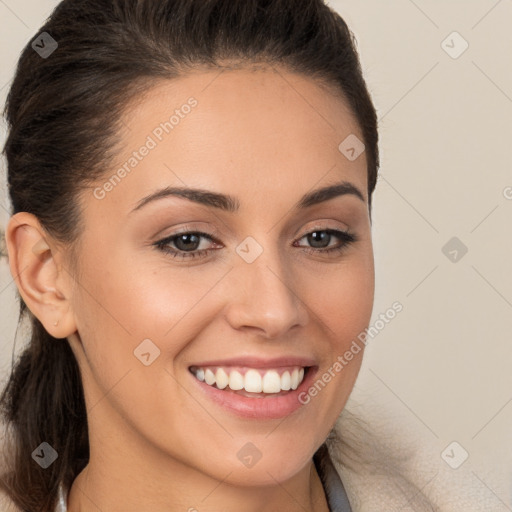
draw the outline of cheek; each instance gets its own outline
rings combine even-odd
[[[166,263],[164,258],[149,262],[134,257],[128,258],[110,253],[109,258],[98,255],[84,266],[83,285],[79,291],[81,297],[80,304],[75,305],[86,330],[94,321],[94,327],[89,331],[110,333],[113,343],[117,339],[131,339],[131,345],[146,338],[164,339],[175,338],[172,334],[175,329],[188,314],[195,312],[202,299],[212,290],[229,268],[222,268],[218,265],[207,268],[199,266],[180,266],[176,263]]]
[[[373,256],[371,251],[355,253],[338,265],[332,265],[330,269],[316,278],[314,287],[311,281],[309,287],[313,292],[304,292],[315,305],[316,322],[323,331],[326,341],[322,366],[304,399],[309,400],[315,412],[312,416],[325,419],[322,423],[324,428],[319,437],[326,436],[345,404],[352,390],[360,369],[365,348],[361,335],[368,326],[372,315],[374,296],[374,277]]]
[[[374,263],[372,251],[368,251],[355,253],[338,265],[333,265],[324,273],[311,280],[303,292],[314,305],[314,311],[317,323],[323,330],[326,342],[322,369],[316,377],[327,384],[328,394],[337,395],[336,403],[342,408],[351,391],[361,365],[365,346],[362,340],[371,319],[374,299]],[[329,411],[328,399],[323,405],[325,415],[335,417],[341,410]],[[324,383],[316,387],[323,390]]]
[[[197,335],[210,324],[218,308],[214,288],[230,269],[221,265],[206,267],[184,267],[172,266],[163,260],[152,266],[132,258],[116,257],[110,252],[110,258],[104,258],[99,255],[85,264],[74,307],[77,312],[77,326],[83,345],[85,354],[84,365],[91,370],[90,378],[91,402],[96,402],[114,386],[120,391],[125,388],[126,397],[118,396],[117,402],[124,403],[129,412],[132,403],[146,403],[148,393],[153,397],[152,404],[156,403],[158,393],[154,390],[171,390],[177,385],[173,379],[175,362],[180,361],[180,354]],[[115,384],[123,378],[123,385]],[[174,393],[163,393],[167,397]],[[107,262],[100,266],[100,261]]]
[[[315,313],[321,320],[324,325],[328,338],[337,340],[338,348],[341,349],[367,327],[370,321],[373,308],[374,296],[374,268],[373,255],[371,251],[355,253],[340,263],[327,266],[325,271],[303,281],[303,294],[306,303],[315,308]]]
[[[101,295],[106,294],[105,301],[117,313],[117,317],[123,325],[134,337],[143,339],[151,336],[163,340],[175,339],[174,332],[180,329],[183,320],[187,321],[192,314],[201,324],[201,317],[196,314],[214,294],[210,294],[225,274],[229,271],[229,267],[220,265],[190,266],[174,264],[167,264],[163,259],[155,265],[150,265],[146,262],[141,262],[139,266],[134,262],[126,272],[120,272],[119,267],[111,270],[107,278],[110,282],[116,283],[116,290],[99,290]]]

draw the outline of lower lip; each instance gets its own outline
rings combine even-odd
[[[289,415],[304,405],[299,400],[300,394],[308,389],[318,369],[317,367],[310,367],[306,373],[303,380],[296,390],[291,390],[284,395],[272,397],[266,397],[262,392],[262,397],[257,397],[251,398],[228,391],[224,391],[200,381],[189,371],[191,377],[199,387],[200,390],[214,402],[237,415],[245,418],[260,419],[278,419]]]

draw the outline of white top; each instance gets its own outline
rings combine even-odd
[[[61,483],[59,487],[58,496],[58,501],[55,510],[55,512],[67,512],[67,492],[64,488],[64,487]]]

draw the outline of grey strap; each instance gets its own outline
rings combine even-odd
[[[331,460],[326,444],[325,443],[316,451],[313,459],[324,488],[328,503],[330,512],[352,512],[349,500],[342,482],[338,473]]]

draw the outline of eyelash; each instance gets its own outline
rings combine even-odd
[[[218,243],[212,236],[207,233],[199,231],[183,231],[185,232],[176,233],[154,243],[153,245],[159,250],[171,256],[182,260],[190,258],[201,257],[205,257],[211,251],[217,250],[215,249],[206,249],[187,252],[170,248],[168,244],[184,235],[197,235],[205,238],[213,242]],[[301,247],[307,253],[341,253],[348,246],[358,240],[355,234],[346,231],[331,229],[325,229],[315,228],[298,239],[299,240],[315,232],[324,232],[330,235],[333,235],[341,240],[341,245],[325,248],[313,248]]]

